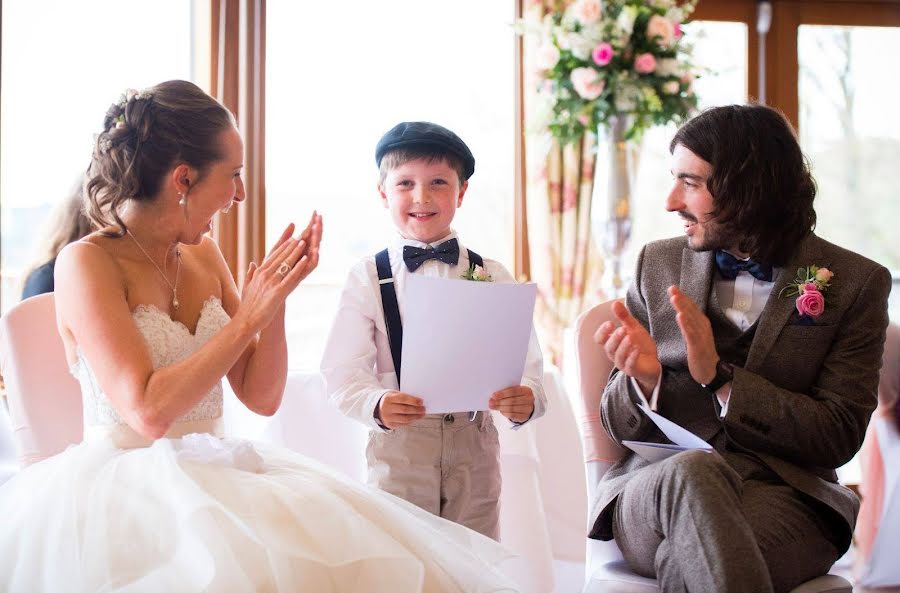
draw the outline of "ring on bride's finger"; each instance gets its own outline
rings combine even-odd
[[[291,271],[292,267],[286,262],[282,262],[277,269],[276,273],[283,277],[287,275]]]

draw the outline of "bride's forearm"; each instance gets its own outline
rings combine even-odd
[[[253,412],[264,415],[273,415],[280,405],[286,382],[288,356],[284,320],[284,307],[282,307],[269,325],[260,332],[259,338],[245,368],[238,395],[242,402]]]
[[[179,362],[156,370],[149,375],[142,394],[130,411],[131,418],[125,420],[138,432],[150,438],[158,438],[164,435],[175,420],[196,406],[235,364],[255,338],[252,326],[237,316],[229,322],[196,352]]]

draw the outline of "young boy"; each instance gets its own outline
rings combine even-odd
[[[476,163],[468,147],[454,132],[429,122],[404,122],[389,130],[377,144],[375,157],[380,171],[378,190],[384,206],[390,213],[399,235],[379,255],[364,258],[351,270],[325,350],[321,368],[329,397],[348,416],[365,423],[371,430],[367,448],[368,483],[407,500],[428,511],[498,540],[500,480],[498,435],[488,411],[477,410],[446,414],[428,414],[421,398],[399,391],[400,359],[402,332],[403,289],[408,274],[458,279],[473,265],[479,278],[485,273],[495,282],[515,282],[510,273],[500,264],[461,247],[457,235],[450,227],[457,209],[461,205]],[[513,429],[545,413],[546,399],[541,385],[542,357],[533,330],[522,383],[485,396],[489,408],[507,417]]]

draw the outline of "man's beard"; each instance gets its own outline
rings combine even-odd
[[[698,239],[696,236],[692,237],[688,237],[688,245],[691,250],[698,252],[702,252],[721,249],[729,249],[734,247],[736,243],[731,234],[725,226],[717,223],[713,220],[709,220],[704,223],[694,222],[702,231],[702,237]]]

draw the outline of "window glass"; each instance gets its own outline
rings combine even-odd
[[[513,255],[514,91],[514,61],[513,6],[508,2],[480,2],[476,0],[436,3],[413,0],[387,0],[353,4],[353,19],[340,12],[347,6],[329,3],[271,2],[267,7],[266,235],[270,244],[290,221],[305,223],[314,208],[324,215],[324,240],[319,267],[290,298],[288,305],[289,360],[291,368],[317,368],[346,274],[357,260],[383,249],[395,235],[390,219],[375,188],[378,180],[373,148],[381,135],[400,121],[429,120],[451,128],[469,145],[476,159],[476,171],[453,225],[465,245],[510,267]]]
[[[181,0],[154,0],[153,5],[136,0],[93,0],[87,3],[58,0],[9,0],[2,3],[2,91],[0,95],[0,221],[2,280],[1,306],[5,312],[19,300],[23,271],[32,265],[37,245],[43,237],[46,220],[53,207],[67,197],[89,164],[94,134],[100,131],[105,110],[127,88],[142,88],[171,78],[192,79],[192,3]]]

